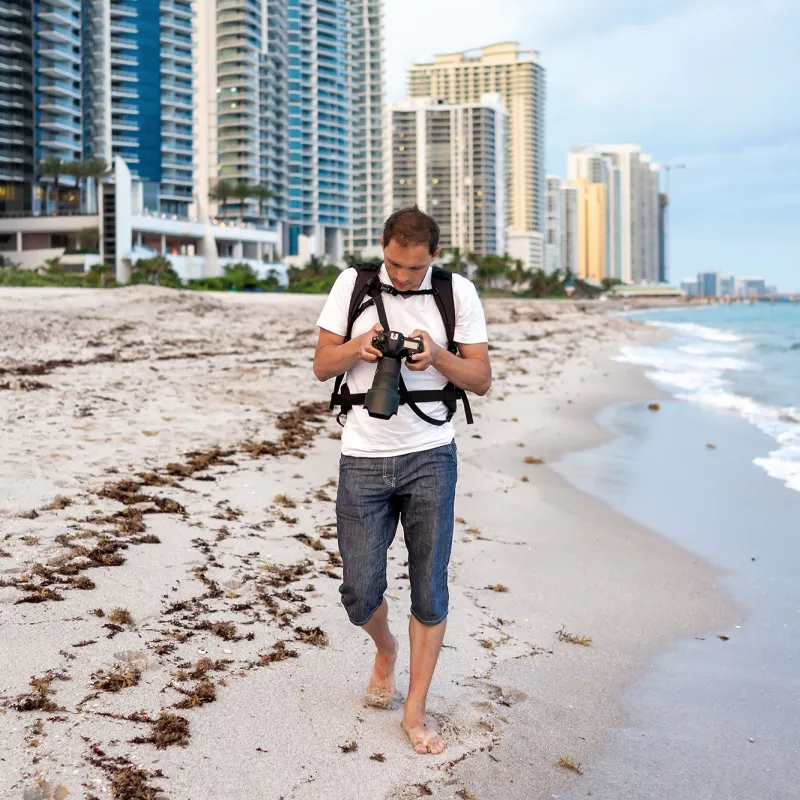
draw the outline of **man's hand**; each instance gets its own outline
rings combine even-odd
[[[417,329],[411,334],[411,338],[418,338],[423,340],[423,352],[412,355],[406,362],[408,369],[412,371],[424,371],[430,366],[435,366],[440,354],[446,350],[438,345],[432,338],[427,331],[422,331]]]
[[[358,356],[359,360],[369,363],[375,363],[382,355],[381,351],[375,348],[372,344],[372,340],[375,335],[383,331],[382,325],[378,323],[369,331],[357,337],[358,347]]]

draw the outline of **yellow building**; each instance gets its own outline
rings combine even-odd
[[[577,269],[578,277],[599,283],[606,276],[607,260],[607,186],[603,183],[590,183],[581,178],[566,182],[576,187],[577,199]]]
[[[434,62],[412,65],[409,76],[409,97],[439,97],[455,104],[478,102],[484,94],[499,93],[509,114],[508,168],[509,174],[508,222],[517,232],[542,231],[544,219],[544,128],[545,70],[538,62],[538,52],[531,50],[521,50],[516,42],[506,42],[485,47],[480,50],[434,56]]]

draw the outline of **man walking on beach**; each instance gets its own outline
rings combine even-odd
[[[410,646],[410,681],[402,725],[417,753],[440,753],[446,744],[426,712],[427,695],[444,636],[448,611],[448,566],[453,535],[457,456],[451,419],[459,389],[484,395],[492,385],[484,314],[473,284],[459,275],[450,276],[431,266],[439,251],[439,226],[416,206],[398,211],[386,221],[382,241],[384,264],[374,269],[362,312],[352,321],[351,297],[365,286],[361,269],[345,269],[336,281],[317,323],[320,329],[313,370],[321,382],[347,373],[347,385],[338,396],[347,416],[343,433],[336,509],[339,546],[344,565],[341,597],[351,622],[367,631],[378,649],[365,700],[367,704],[389,708],[394,696],[398,642],[389,630],[386,591],[387,552],[401,520],[408,553],[408,569],[411,587]],[[390,419],[374,418],[360,403],[372,385],[381,351],[374,346],[373,337],[387,326],[392,330],[422,341],[424,347],[401,365],[401,406]],[[454,319],[450,321],[450,342],[446,318],[448,306]]]

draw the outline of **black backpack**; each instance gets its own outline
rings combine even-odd
[[[401,404],[406,404],[422,419],[431,424],[440,426],[451,420],[457,409],[457,403],[459,399],[463,402],[465,415],[468,424],[474,423],[470,407],[465,391],[448,382],[443,389],[408,391],[401,376],[399,387]],[[348,314],[345,341],[350,341],[354,322],[369,306],[375,305],[384,330],[390,330],[383,305],[382,293],[400,294],[394,287],[380,282],[379,274],[382,263],[364,263],[351,266],[358,271],[351,298]],[[434,266],[431,275],[431,289],[402,294],[432,294],[443,320],[450,353],[457,353],[457,347],[454,341],[456,316],[451,273],[443,268]],[[336,378],[329,408],[342,407],[336,419],[342,424],[342,416],[347,414],[354,405],[363,405],[366,394],[350,394],[342,374]],[[440,420],[425,414],[416,404],[423,402],[443,402],[447,409],[446,419]]]

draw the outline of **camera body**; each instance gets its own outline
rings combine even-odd
[[[376,334],[372,340],[373,346],[381,352],[372,386],[365,396],[364,406],[371,417],[387,420],[397,413],[400,403],[399,386],[402,360],[423,351],[424,347],[422,339],[407,337],[395,330]]]
[[[375,348],[381,351],[383,357],[401,360],[423,351],[423,343],[422,339],[406,337],[401,333],[394,331],[381,332],[372,338],[372,343]]]

